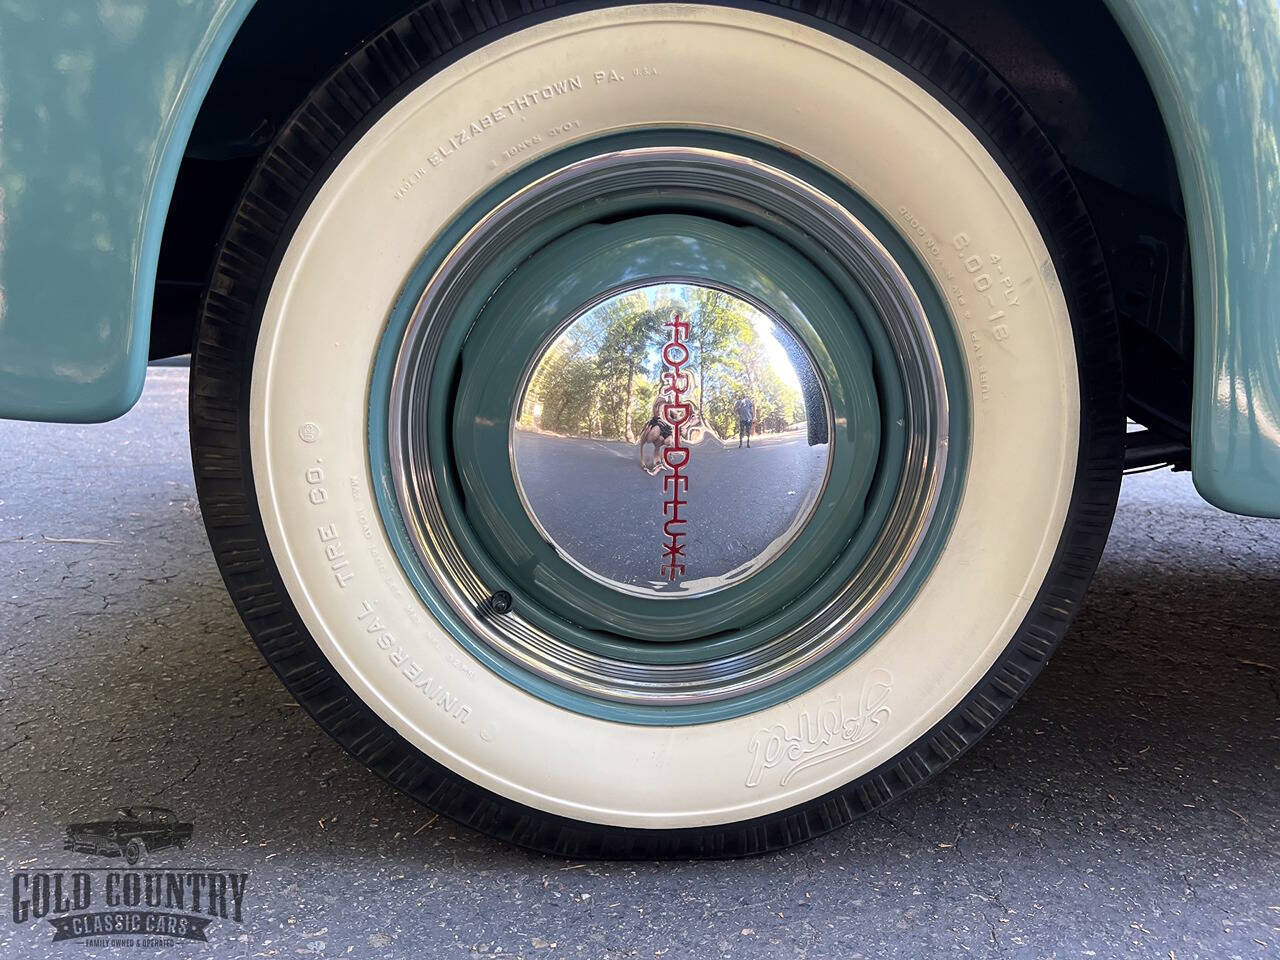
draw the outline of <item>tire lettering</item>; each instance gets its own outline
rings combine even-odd
[[[356,618],[365,635],[371,637],[377,648],[387,653],[388,660],[399,675],[427,698],[431,703],[460,724],[465,724],[472,713],[472,708],[433,675],[426,673],[424,667],[410,655],[385,626],[377,614],[373,603],[368,600],[362,600]]]
[[[317,528],[319,538],[323,548],[326,561],[335,580],[341,588],[346,588],[355,577],[335,524],[331,522]]]
[[[892,687],[892,675],[886,669],[878,668],[871,671],[864,682],[858,702],[850,713],[840,693],[828,698],[816,707],[800,712],[792,728],[780,723],[758,731],[746,746],[752,762],[744,785],[750,788],[759,786],[766,773],[779,766],[784,767],[777,784],[784,787],[797,774],[814,766],[855,751],[875,737],[891,713],[887,703]]]

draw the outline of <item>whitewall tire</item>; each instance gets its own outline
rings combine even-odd
[[[958,756],[1004,713],[1061,639],[1101,552],[1119,483],[1122,431],[1115,322],[1092,230],[1060,160],[998,79],[950,38],[903,4],[885,49],[862,35],[856,15],[839,26],[780,8],[773,14],[729,5],[639,4],[559,16],[555,8],[485,26],[448,3],[430,2],[360,50],[301,106],[254,174],[223,242],[202,322],[192,376],[192,441],[202,506],[223,574],[252,635],[296,697],[341,744],[392,783],[452,817],[501,838],[571,856],[738,855],[780,847],[839,825],[911,788]],[[561,151],[647,130],[709,131],[796,158],[860,196],[891,228],[934,292],[957,363],[948,371],[952,430],[938,441],[956,475],[949,503],[920,520],[948,524],[916,581],[867,649],[785,698],[694,719],[576,709],[573,698],[547,695],[545,674],[522,684],[458,638],[467,611],[446,624],[396,546],[374,454],[386,427],[370,412],[386,402],[376,370],[392,318],[429,249],[482,198]]]

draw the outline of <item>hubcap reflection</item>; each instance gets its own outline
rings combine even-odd
[[[520,494],[531,519],[558,552],[584,574],[614,589],[657,598],[685,598],[715,591],[754,575],[791,544],[813,514],[831,467],[826,393],[811,359],[791,330],[764,309],[727,290],[674,279],[618,293],[584,311],[554,336],[533,364],[512,420],[512,464]]]

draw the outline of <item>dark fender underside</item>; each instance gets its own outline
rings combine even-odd
[[[1152,429],[1151,440],[1175,452],[1164,459],[1182,462],[1190,432],[1192,329],[1188,246],[1180,189],[1168,136],[1144,74],[1112,18],[1099,0],[1055,0],[1031,4],[1008,0],[914,0],[922,11],[948,29],[996,70],[1030,110],[1062,156],[1090,212],[1105,255],[1121,326],[1128,416]],[[199,304],[218,239],[255,162],[299,102],[352,48],[415,5],[411,0],[368,0],[362,4],[316,3],[311,0],[260,0],[232,45],[200,113],[178,179],[161,250],[151,344],[153,359],[190,351]],[[496,0],[469,0],[469,16],[493,15],[505,5]],[[799,16],[830,3],[798,0],[792,6]]]

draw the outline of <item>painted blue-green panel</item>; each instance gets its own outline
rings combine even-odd
[[[0,0],[0,417],[84,422],[108,419],[126,411],[138,397],[144,377],[157,252],[176,171],[196,113],[223,54],[253,0]]]
[[[1280,137],[1280,4],[1275,0],[1106,0],[1149,77],[1174,146],[1188,220],[1192,255],[1196,345],[1193,411],[1193,478],[1203,497],[1225,510],[1262,516],[1280,517]]]

